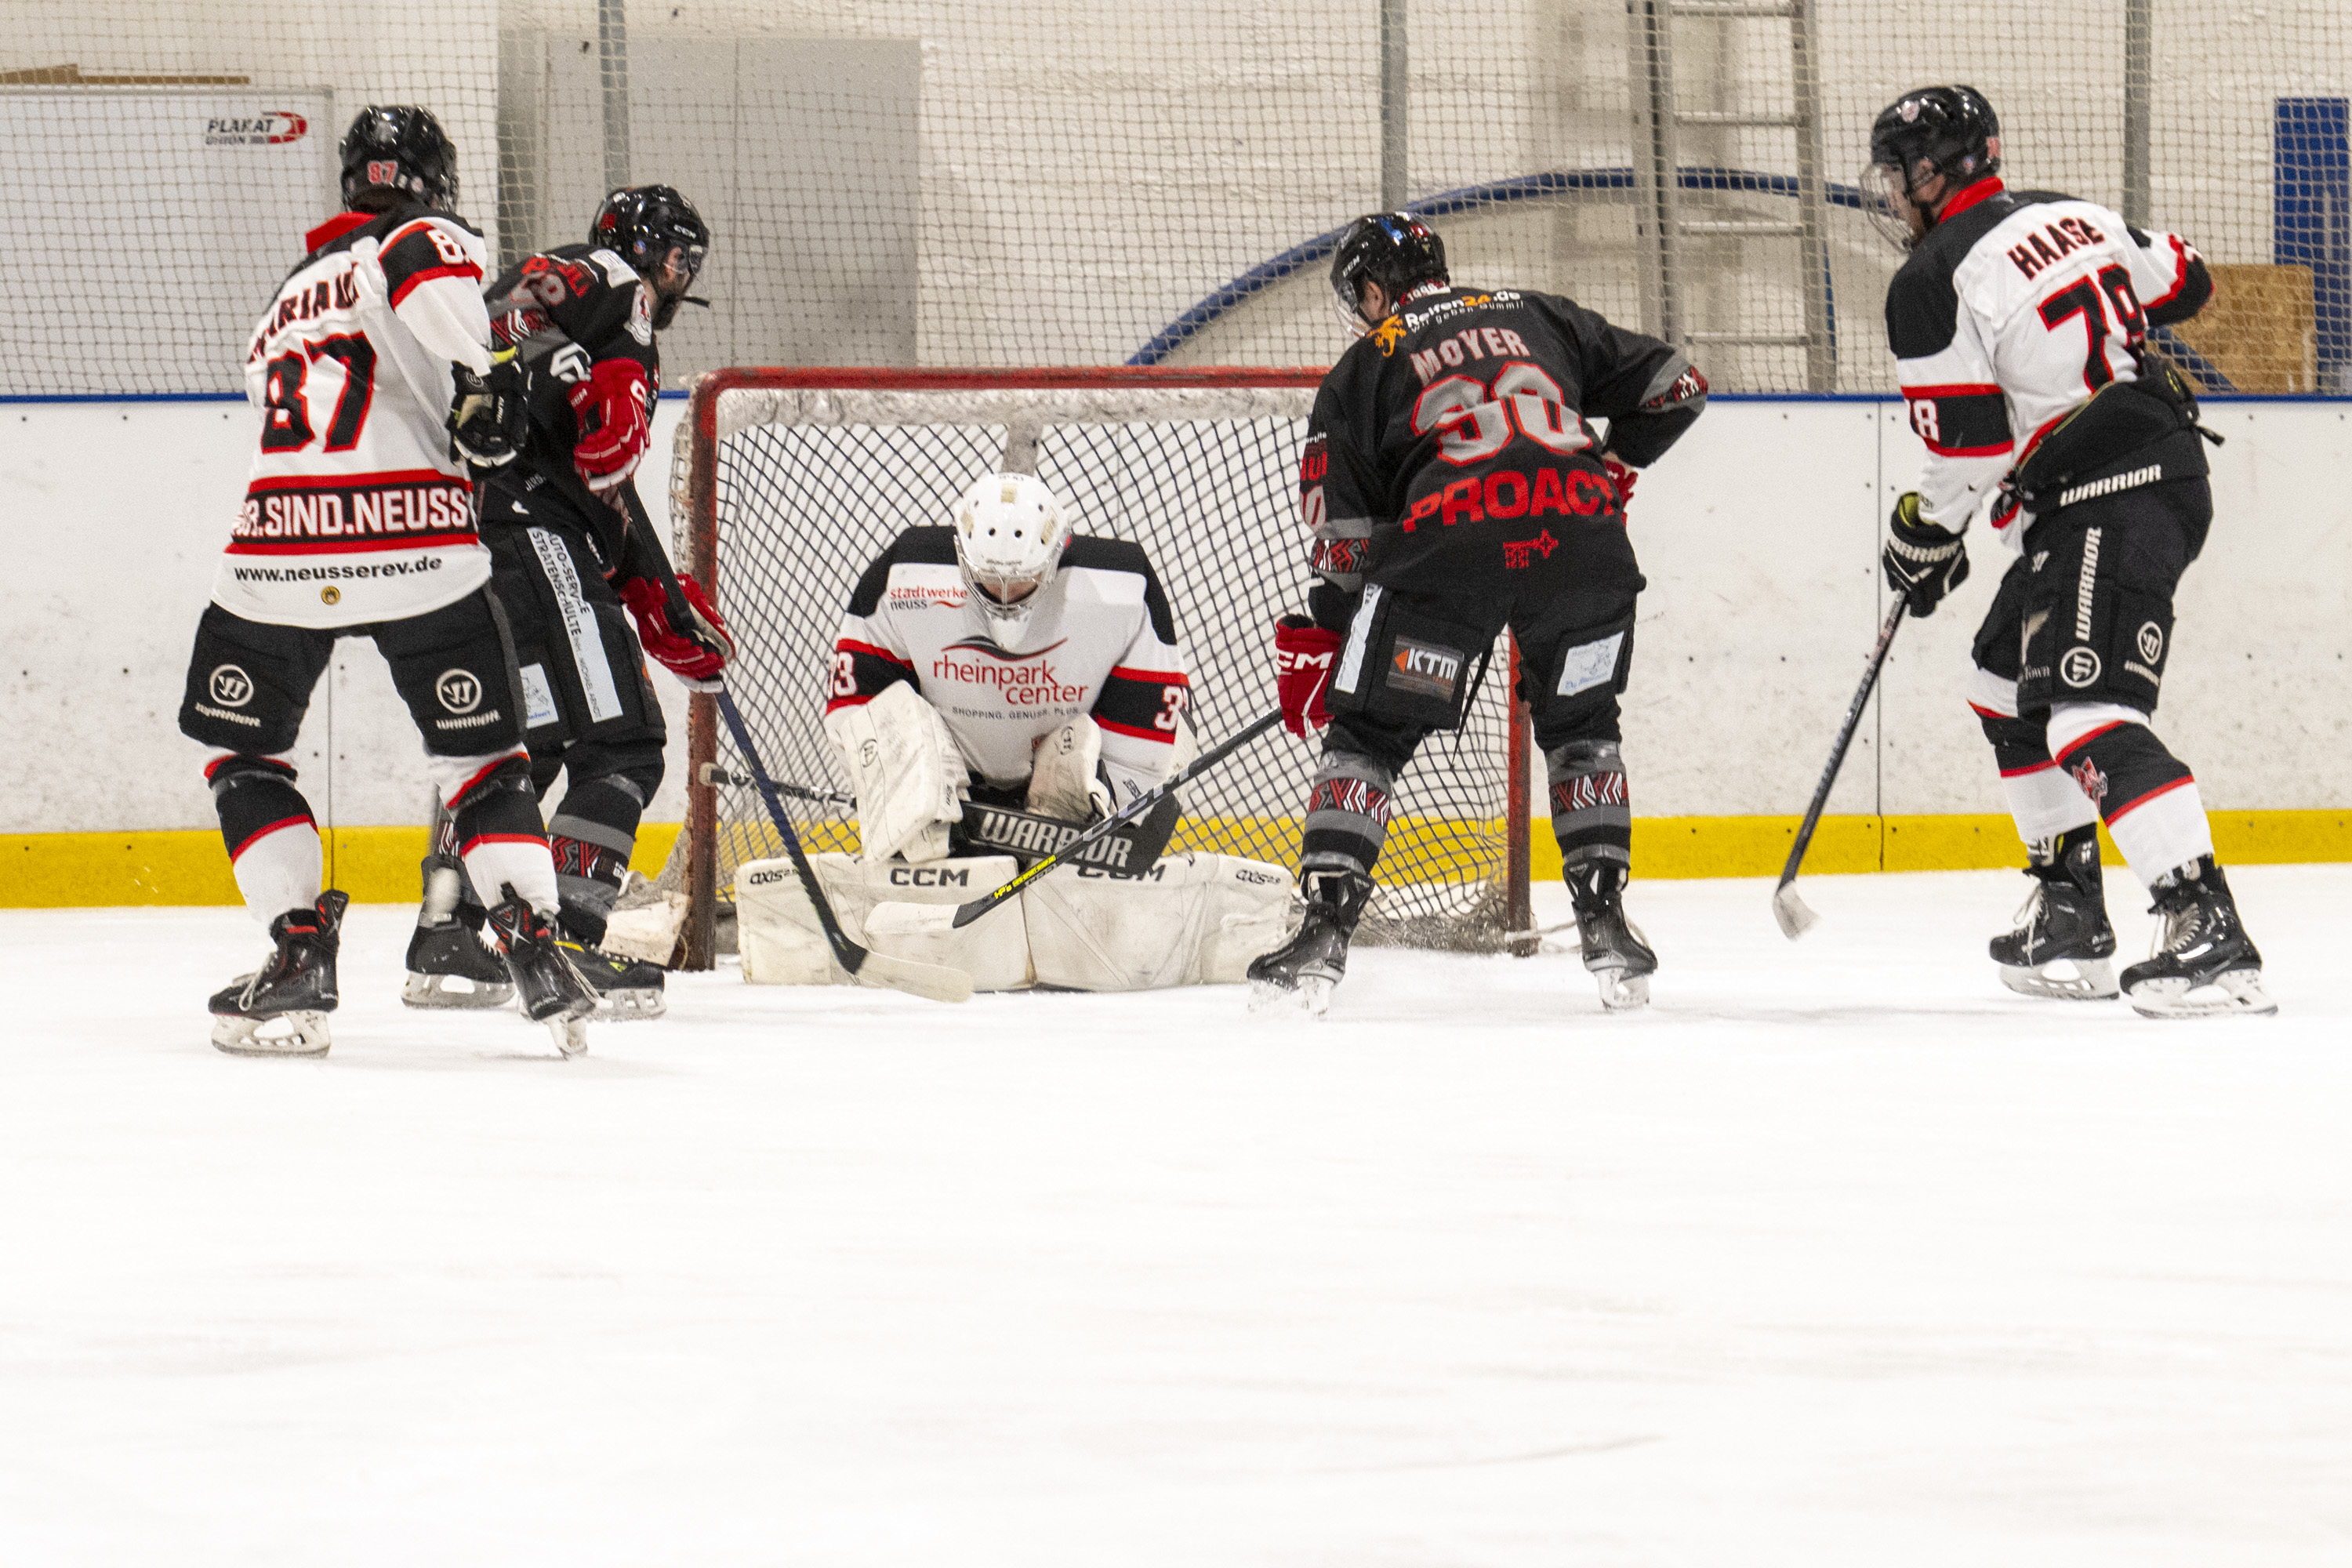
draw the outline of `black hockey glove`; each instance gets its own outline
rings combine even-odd
[[[1881,554],[1884,572],[1889,586],[1906,597],[1911,616],[1927,617],[1945,596],[1967,579],[1969,566],[1961,535],[1920,517],[1920,497],[1916,491],[1904,493],[1891,513],[1888,538]]]
[[[529,418],[525,391],[510,349],[495,357],[488,377],[479,376],[464,364],[454,365],[456,394],[447,418],[453,454],[462,461],[479,468],[499,468],[512,461],[526,442]]]

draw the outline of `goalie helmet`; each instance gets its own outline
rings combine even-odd
[[[1013,472],[989,475],[973,484],[959,501],[952,526],[958,561],[965,583],[985,617],[992,638],[1006,647],[1019,638],[1038,601],[1053,581],[1070,532],[1065,509],[1052,491],[1034,477]]]
[[[370,105],[360,111],[339,143],[341,195],[348,210],[371,188],[385,187],[407,193],[434,211],[454,212],[459,188],[454,147],[429,110],[411,105]]]
[[[1971,86],[1942,86],[1914,89],[1879,113],[1871,133],[1871,162],[1862,184],[1870,217],[1880,229],[1906,249],[1937,221],[1934,215],[1914,194],[1922,184],[1941,174],[1946,180],[1946,195],[2000,171],[2001,145],[1999,121],[1990,102]],[[1906,213],[1916,213],[1921,224],[1916,229]]]
[[[591,223],[590,244],[616,251],[651,288],[657,300],[652,325],[666,330],[704,262],[709,242],[709,229],[691,202],[675,188],[661,184],[615,189],[607,195]]]
[[[1415,284],[1433,281],[1443,284],[1450,280],[1443,241],[1423,220],[1404,211],[1370,214],[1354,220],[1343,233],[1334,251],[1330,280],[1341,318],[1354,334],[1361,336],[1369,328],[1359,309],[1360,283],[1368,279],[1380,285],[1393,305]]]

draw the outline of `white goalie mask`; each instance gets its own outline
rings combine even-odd
[[[973,484],[959,501],[952,525],[959,564],[965,583],[985,617],[991,637],[1002,645],[1019,639],[1040,597],[1052,582],[1070,533],[1062,502],[1034,476],[1004,472],[986,477]]]

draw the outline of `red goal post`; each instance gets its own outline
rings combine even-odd
[[[1191,721],[1205,745],[1238,729],[1274,702],[1271,623],[1303,607],[1310,576],[1297,503],[1297,461],[1319,369],[1118,368],[1033,370],[726,369],[697,378],[672,458],[673,552],[726,613],[740,650],[728,681],[773,778],[824,792],[849,787],[819,723],[835,631],[858,574],[903,527],[943,522],[971,480],[1003,467],[1037,473],[1074,510],[1076,530],[1141,542],[1166,588],[1193,679]],[[1475,950],[1533,951],[1528,891],[1529,750],[1525,712],[1511,699],[1516,659],[1504,646],[1459,737],[1432,736],[1399,788],[1376,900],[1359,941]],[[1296,867],[1298,825],[1318,747],[1277,732],[1187,788],[1176,849],[1216,850]],[[703,780],[724,743],[713,699],[697,695],[690,705],[688,807],[682,881],[690,897],[684,965],[709,968],[737,863],[782,853],[753,791]],[[810,851],[857,847],[853,811],[788,801]]]

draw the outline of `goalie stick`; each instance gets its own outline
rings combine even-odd
[[[866,921],[869,932],[890,934],[937,933],[965,927],[1016,896],[1028,884],[1065,863],[1084,858],[1087,848],[1146,814],[1168,795],[1284,721],[1282,711],[1276,710],[1199,757],[1168,779],[1077,835],[1071,841],[982,897],[956,906],[886,902],[877,904]]]
[[[1794,883],[1862,715],[1879,678],[1896,631],[1906,611],[1907,600],[1898,595],[1880,631],[1863,679],[1851,702],[1823,772],[1799,829],[1772,900],[1772,912],[1785,938],[1793,941],[1802,937],[1819,920],[1795,892]]]
[[[897,990],[942,1002],[966,1002],[973,993],[970,975],[959,970],[878,954],[850,940],[841,927],[823,890],[731,695],[723,689],[714,694],[717,706],[730,731],[786,848],[837,963],[860,984]]]

